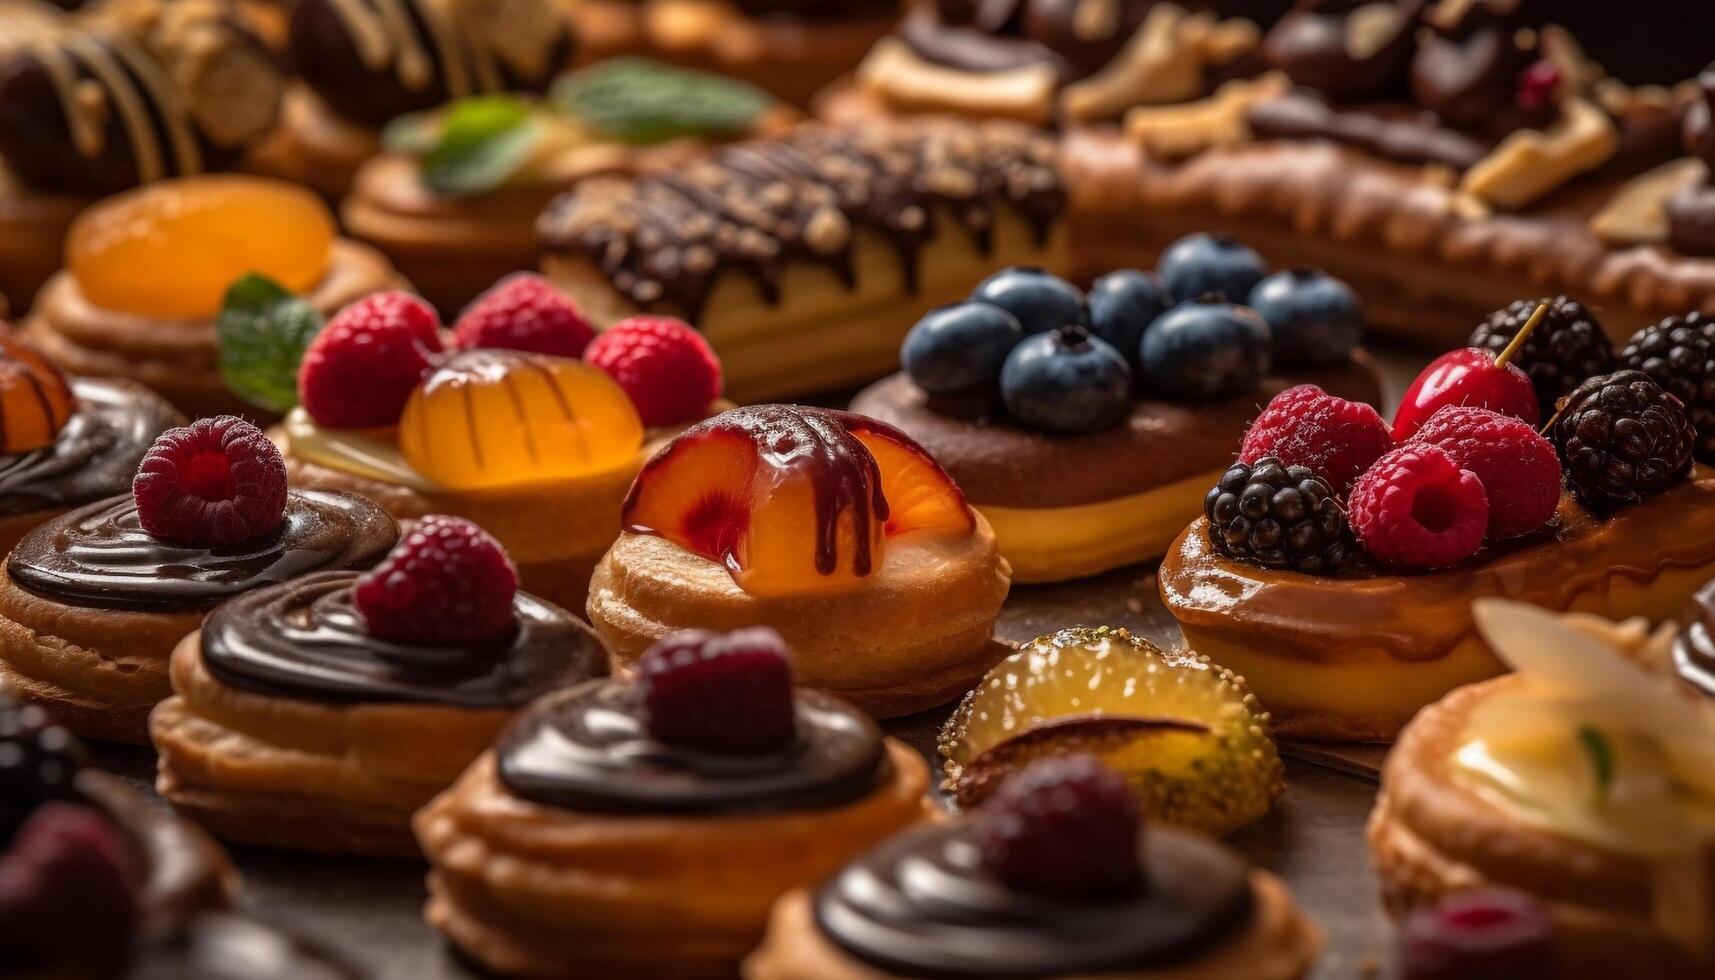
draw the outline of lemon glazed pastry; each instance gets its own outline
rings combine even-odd
[[[1308,975],[1322,949],[1322,931],[1300,910],[1282,883],[1201,836],[1166,827],[1143,826],[1139,804],[1126,780],[1090,755],[1037,760],[1009,779],[986,805],[962,819],[905,832],[861,856],[824,883],[791,892],[776,906],[764,944],[745,962],[745,980],[886,980],[890,978],[1127,978],[1133,980],[1294,980]]]
[[[631,672],[650,645],[675,630],[767,626],[779,631],[796,652],[796,676],[807,687],[829,691],[880,717],[902,716],[944,703],[970,688],[1009,649],[993,639],[993,627],[1010,585],[1010,570],[986,521],[969,507],[955,484],[918,444],[889,425],[849,413],[767,404],[729,411],[692,427],[658,452],[638,475],[623,508],[624,531],[602,559],[591,582],[588,617],[608,646],[616,672]]]
[[[418,836],[430,861],[428,921],[483,967],[507,975],[553,978],[632,976],[733,977],[741,959],[762,937],[770,908],[780,895],[819,881],[877,842],[930,816],[927,765],[913,749],[886,737],[864,713],[823,693],[795,689],[786,647],[771,629],[747,629],[728,634],[686,632],[669,637],[643,657],[634,680],[598,680],[540,699],[509,726],[497,745],[415,818]]]
[[[497,541],[467,520],[434,515],[417,522],[401,543],[372,573],[326,572],[246,594],[216,608],[172,654],[173,696],[153,711],[149,731],[160,756],[157,790],[174,806],[223,838],[245,843],[337,854],[417,856],[410,817],[490,746],[511,714],[538,696],[606,674],[606,655],[590,629],[570,614],[517,589],[517,573]]]
[[[729,391],[737,401],[755,401],[869,381],[895,369],[899,342],[909,324],[935,306],[958,300],[997,266],[1028,263],[1062,271],[1066,263],[1062,189],[1051,138],[1023,126],[936,118],[904,125],[843,130],[809,125],[779,139],[736,144],[679,171],[627,180],[592,180],[555,202],[540,220],[544,272],[602,326],[640,311],[678,315],[700,328],[727,365]]]
[[[1541,933],[1557,972],[1530,972],[1578,980],[1624,976],[1706,975],[1715,965],[1709,897],[1715,887],[1715,700],[1681,685],[1671,670],[1672,627],[1652,636],[1642,621],[1614,623],[1582,615],[1559,616],[1522,604],[1482,599],[1473,613],[1491,647],[1516,673],[1458,690],[1420,713],[1401,735],[1384,765],[1383,786],[1367,834],[1388,909],[1400,916],[1473,889],[1505,888],[1533,896],[1544,914]]]

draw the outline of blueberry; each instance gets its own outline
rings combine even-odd
[[[1294,366],[1310,366],[1334,364],[1345,361],[1362,338],[1363,323],[1356,294],[1345,283],[1320,271],[1297,268],[1278,272],[1262,280],[1250,294],[1249,303],[1271,327],[1276,363]]]
[[[1271,366],[1271,345],[1268,325],[1254,310],[1206,297],[1176,306],[1150,324],[1140,344],[1140,357],[1146,390],[1166,397],[1203,398],[1234,396],[1254,391]]]
[[[990,276],[977,285],[970,297],[972,301],[986,303],[1003,308],[1016,316],[1027,336],[1085,322],[1084,295],[1078,288],[1040,268],[1019,266],[1005,269]]]
[[[1267,272],[1266,264],[1255,251],[1228,236],[1206,233],[1198,233],[1179,238],[1162,253],[1157,270],[1161,285],[1176,302],[1185,302],[1206,293],[1220,293],[1230,300],[1242,302]]]
[[[1164,311],[1167,305],[1166,297],[1154,277],[1138,270],[1118,270],[1096,280],[1088,294],[1088,307],[1091,333],[1112,345],[1135,362],[1140,341],[1145,327]]]
[[[1033,428],[1058,433],[1087,433],[1107,428],[1126,416],[1131,406],[1132,374],[1124,356],[1108,343],[1077,327],[1030,336],[1008,355],[1001,373],[1001,394],[1007,409],[1018,421]]]
[[[904,370],[918,387],[932,394],[947,394],[992,389],[998,381],[1002,365],[1008,354],[1024,337],[1023,329],[1012,314],[998,307],[982,303],[968,302],[939,308],[924,316],[909,332],[901,348],[901,362]]]

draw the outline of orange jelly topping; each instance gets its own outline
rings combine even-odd
[[[63,374],[37,351],[8,332],[0,332],[0,453],[13,454],[26,452],[50,445],[73,414],[75,399]]]
[[[429,376],[409,397],[399,425],[399,447],[407,462],[424,477],[453,490],[478,490],[579,478],[633,464],[642,444],[644,429],[630,398],[608,375],[579,361],[513,351],[484,349],[457,353]]]
[[[85,299],[98,308],[166,318],[208,318],[217,314],[228,286],[244,274],[254,272],[274,280],[289,291],[301,293],[314,288],[327,273],[336,226],[326,205],[309,190],[288,183],[256,177],[229,175],[196,177],[159,182],[102,201],[83,212],[72,226],[67,243],[67,264]]]
[[[880,422],[847,413],[768,404],[730,411],[689,429],[644,466],[627,499],[622,520],[628,532],[659,535],[700,556],[724,564],[739,587],[756,596],[839,591],[859,586],[882,565],[888,538],[926,532],[969,535],[975,522],[961,492],[934,460],[910,438]]]

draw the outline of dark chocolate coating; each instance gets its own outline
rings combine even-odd
[[[639,709],[636,687],[620,680],[595,681],[544,698],[525,710],[501,737],[497,750],[499,780],[516,796],[542,804],[576,811],[617,814],[726,814],[800,811],[837,807],[867,796],[892,775],[885,744],[875,721],[848,704],[818,692],[801,690],[796,693],[797,738],[782,750],[760,755],[718,755],[666,745],[649,737]]]
[[[891,15],[899,7],[895,0],[737,0],[736,5],[741,12],[750,17],[810,21],[835,21]]]
[[[1141,861],[1146,883],[1135,895],[1119,899],[1081,902],[1022,894],[1002,884],[982,867],[975,826],[969,821],[926,827],[893,838],[851,864],[815,892],[814,919],[826,937],[851,955],[888,973],[917,978],[1026,978],[1146,970],[1185,962],[1212,948],[1249,921],[1254,901],[1247,870],[1241,861],[1214,842],[1171,828],[1150,828],[1144,835]]]
[[[138,466],[157,436],[169,429],[186,423],[181,413],[142,386],[117,380],[75,379],[71,387],[79,403],[76,411],[51,445],[30,452],[0,456],[0,515],[12,515],[79,505],[127,492]]]
[[[1674,669],[1681,680],[1710,697],[1715,697],[1715,582],[1700,588],[1681,618],[1681,628],[1675,640],[1672,655]]]
[[[366,975],[325,947],[304,938],[283,932],[256,920],[229,914],[206,913],[193,919],[175,932],[141,950],[126,980],[360,980]]]
[[[15,584],[37,595],[69,605],[163,613],[182,613],[207,609],[235,596],[317,571],[363,569],[373,566],[398,542],[398,528],[391,518],[370,500],[342,492],[295,490],[289,493],[282,525],[263,536],[229,548],[216,549],[160,541],[142,530],[134,501],[129,494],[92,503],[46,523],[24,536],[8,560],[7,569]]]
[[[428,647],[394,643],[370,636],[352,600],[351,588],[360,576],[355,572],[324,572],[243,595],[216,608],[205,620],[202,637],[202,660],[211,674],[225,685],[266,694],[329,702],[426,703],[473,709],[515,709],[548,692],[606,675],[606,653],[592,631],[566,611],[521,592],[513,600],[517,631],[495,643],[470,647]]]
[[[1444,165],[1461,172],[1476,164],[1491,151],[1493,143],[1444,126],[1432,112],[1403,105],[1382,104],[1358,107],[1333,107],[1311,91],[1299,90],[1252,107],[1247,113],[1247,125],[1261,139],[1324,139],[1361,149],[1388,160],[1415,165],[1431,163]]]
[[[1417,103],[1434,112],[1451,127],[1501,136],[1522,128],[1541,127],[1554,117],[1553,105],[1532,108],[1519,104],[1518,95],[1520,75],[1541,57],[1536,50],[1526,50],[1517,43],[1519,31],[1532,24],[1511,0],[1475,0],[1453,24],[1437,24],[1421,41],[1411,69],[1411,89]]]
[[[1353,12],[1374,5],[1368,0],[1307,0],[1286,16],[1264,39],[1264,56],[1269,66],[1281,70],[1297,85],[1311,88],[1333,101],[1346,102],[1398,98],[1404,94],[1415,43],[1415,35],[1425,0],[1407,0],[1394,4],[1396,32],[1376,50],[1360,58],[1350,50],[1348,32]]]

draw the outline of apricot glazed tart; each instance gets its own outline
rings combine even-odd
[[[1548,914],[1560,977],[1578,980],[1624,976],[1704,975],[1715,968],[1715,917],[1710,914],[1715,872],[1715,701],[1680,687],[1667,669],[1674,631],[1667,627],[1651,637],[1641,620],[1618,624],[1580,615],[1558,616],[1527,605],[1482,599],[1473,614],[1490,647],[1517,673],[1457,690],[1420,713],[1402,732],[1383,769],[1383,788],[1368,828],[1371,853],[1389,910],[1401,914],[1459,892],[1501,886],[1534,895]]]
[[[1231,461],[1230,448],[1254,415],[1259,395],[1273,396],[1299,379],[1360,402],[1378,403],[1381,391],[1373,364],[1356,345],[1362,330],[1356,299],[1343,284],[1305,269],[1270,276],[1248,248],[1204,236],[1183,242],[1184,252],[1206,251],[1201,268],[1173,265],[1167,278],[1128,269],[1099,278],[1088,293],[1039,269],[1009,268],[983,281],[966,302],[934,311],[914,326],[901,349],[902,372],[861,391],[851,409],[897,426],[931,451],[993,527],[1018,583],[1061,581],[1159,557],[1196,511],[1206,487]],[[1251,295],[1259,310],[1220,298]]]
[[[325,572],[241,596],[216,608],[175,650],[170,668],[175,695],[154,709],[149,732],[161,758],[157,787],[164,798],[221,837],[239,842],[329,853],[416,856],[410,817],[490,746],[512,713],[540,695],[606,674],[606,655],[591,631],[571,614],[516,589],[517,573],[495,539],[464,519],[433,516],[420,520],[385,562],[369,573]]]
[[[417,814],[415,829],[432,866],[426,918],[480,965],[503,974],[559,978],[627,976],[729,977],[762,936],[770,907],[780,895],[817,882],[878,841],[930,816],[927,765],[913,749],[886,737],[864,713],[826,694],[795,689],[785,646],[774,631],[754,628],[727,634],[688,631],[669,637],[642,657],[635,680],[598,680],[544,697],[525,711],[455,785]]]
[[[73,510],[30,531],[9,555],[0,589],[0,676],[21,698],[51,706],[68,728],[86,736],[138,743],[146,741],[148,712],[171,692],[166,669],[172,649],[199,626],[206,612],[228,598],[318,571],[368,568],[397,542],[397,528],[385,512],[367,500],[343,493],[287,490],[284,462],[260,430],[236,418],[221,417],[164,433],[144,456],[131,494],[108,498]]]
[[[849,413],[779,405],[735,409],[694,426],[661,450],[640,472],[623,506],[624,531],[602,560],[591,583],[588,617],[607,644],[617,671],[631,671],[649,645],[677,629],[769,626],[779,631],[795,651],[800,682],[841,696],[880,717],[900,716],[940,704],[967,690],[1008,648],[992,639],[993,626],[1010,585],[1010,570],[986,521],[969,507],[955,484],[918,444],[889,425]]]
[[[1128,782],[1089,755],[1039,759],[1008,780],[991,801],[966,818],[901,834],[860,857],[825,882],[790,892],[776,905],[766,939],[745,964],[745,980],[881,980],[894,977],[1123,978],[1149,980],[1296,980],[1310,972],[1321,950],[1322,933],[1299,909],[1282,883],[1201,836],[1170,828],[1144,827]]]

